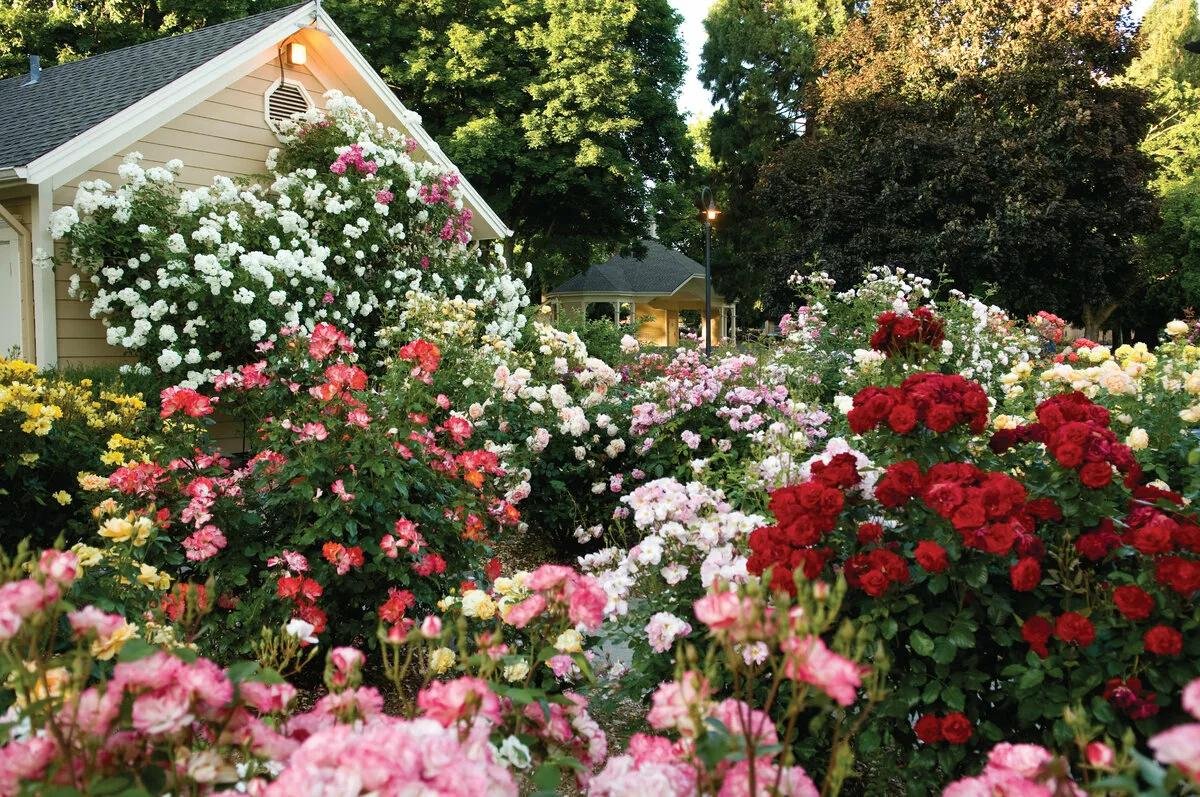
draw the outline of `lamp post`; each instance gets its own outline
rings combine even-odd
[[[711,233],[712,225],[721,211],[716,208],[712,190],[706,186],[701,191],[700,203],[703,209],[705,237],[705,304],[704,331],[705,353],[706,357],[711,355],[711,334],[712,330],[711,317]]]

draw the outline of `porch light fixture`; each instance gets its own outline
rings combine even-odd
[[[286,46],[287,58],[288,64],[292,66],[301,66],[307,63],[307,49],[305,45],[299,42],[289,42]]]

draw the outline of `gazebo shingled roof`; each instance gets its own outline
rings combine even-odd
[[[548,295],[575,294],[603,294],[607,293],[657,295],[671,295],[691,279],[704,276],[704,266],[680,253],[667,248],[657,240],[648,239],[642,242],[646,249],[644,258],[617,255],[604,263],[591,266],[586,272],[571,277],[550,291]]]

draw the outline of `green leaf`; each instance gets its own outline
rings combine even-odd
[[[158,652],[159,649],[140,639],[135,638],[127,641],[122,647],[118,655],[118,661],[123,662],[131,662],[140,660]]]
[[[931,637],[921,630],[914,630],[911,634],[909,640],[910,645],[914,652],[922,656],[931,656],[934,651],[934,643]]]
[[[945,637],[940,637],[935,644],[932,658],[938,663],[943,665],[948,664],[953,661],[957,654],[957,648]]]
[[[1031,668],[1026,670],[1018,682],[1018,688],[1023,691],[1027,691],[1039,685],[1044,681],[1045,675],[1044,671],[1039,668]]]
[[[963,711],[965,707],[965,695],[961,689],[957,686],[951,685],[941,691],[941,698],[948,707],[956,711]]]
[[[540,789],[550,792],[555,792],[561,781],[561,770],[557,767],[547,762],[538,767],[533,774],[532,779],[535,785]]]

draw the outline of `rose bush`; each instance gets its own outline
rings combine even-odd
[[[520,332],[528,299],[522,281],[510,275],[502,258],[491,259],[484,250],[470,247],[471,211],[464,207],[458,173],[414,156],[416,142],[381,124],[354,99],[332,92],[324,110],[314,108],[281,124],[283,148],[268,159],[269,182],[239,182],[219,176],[209,188],[179,190],[174,181],[183,163],[175,159],[162,167],[143,168],[135,152],[118,169],[124,183],[115,188],[102,180],[82,183],[72,205],[53,212],[51,230],[66,246],[61,260],[80,270],[71,280],[72,294],[91,303],[91,313],[105,322],[109,343],[134,353],[142,366],[196,387],[226,368],[250,361],[256,342],[273,340],[281,326],[312,328],[322,322],[338,324],[364,353],[374,349],[377,333],[385,324],[407,326],[407,297],[416,292],[458,298],[476,308],[488,338],[508,346]],[[420,330],[407,329],[408,338],[420,337]]]

